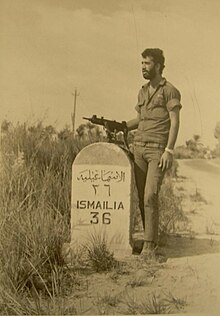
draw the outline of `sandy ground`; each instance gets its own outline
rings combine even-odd
[[[220,160],[179,160],[179,176],[183,178],[183,187],[185,191],[186,195],[185,202],[185,211],[191,220],[192,230],[199,234],[200,236],[203,235],[212,234],[217,240],[220,235],[220,211],[219,213],[220,205]],[[199,199],[198,196],[195,204],[192,199],[188,198],[190,195],[194,195],[195,200],[197,192],[205,199],[207,203],[199,203]]]
[[[220,214],[219,210],[220,202],[220,160],[179,160],[179,176],[175,184],[177,193],[184,196],[183,210],[189,219],[189,229],[178,236],[170,237],[164,250],[169,258],[167,262],[156,266],[151,266],[140,260],[138,256],[131,256],[125,260],[125,267],[118,271],[113,271],[106,274],[93,274],[81,280],[82,287],[75,293],[74,300],[79,313],[94,314],[140,314],[140,302],[148,302],[152,295],[157,297],[157,302],[161,299],[167,298],[173,307],[169,312],[174,314],[203,315],[220,315]]]
[[[172,281],[172,289],[180,295],[187,295],[189,305],[184,310],[184,312],[203,312],[209,314],[213,313],[220,314],[220,246],[219,248],[220,227],[220,160],[179,160],[179,170],[180,182],[175,185],[181,189],[184,194],[184,210],[190,220],[189,227],[191,231],[190,238],[181,238],[170,243],[170,256],[173,257],[168,259],[167,265],[168,273],[163,273],[158,281],[170,287]]]

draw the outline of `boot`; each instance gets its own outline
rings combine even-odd
[[[158,247],[156,243],[152,241],[144,241],[144,243],[143,248],[140,255],[141,259],[146,260],[144,261],[159,262],[159,263],[167,261],[167,259],[165,255],[158,252]]]

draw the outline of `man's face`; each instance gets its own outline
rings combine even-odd
[[[157,74],[157,67],[156,67],[154,62],[152,58],[147,56],[147,57],[142,59],[142,71],[143,77],[147,80],[152,80]]]

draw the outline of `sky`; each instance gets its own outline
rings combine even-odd
[[[165,61],[164,77],[179,89],[182,97],[181,122],[177,145],[182,145],[195,134],[199,134],[202,138],[203,143],[212,147],[218,142],[212,135],[216,124],[220,119],[220,95],[219,91],[220,55],[220,44],[219,40],[220,22],[219,16],[220,4],[219,0],[0,0],[0,121],[6,119],[13,122],[27,122],[31,124],[43,119],[45,125],[52,124],[59,130],[67,125],[71,126],[74,98],[73,93],[77,88],[76,108],[76,127],[84,122],[82,117],[96,115],[120,121],[136,117],[135,107],[139,90],[145,82],[141,73],[141,53],[146,48],[158,47],[164,51]]]

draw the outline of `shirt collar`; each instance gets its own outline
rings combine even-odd
[[[158,86],[164,86],[166,83],[166,78],[162,77],[161,81],[159,82]],[[146,88],[149,87],[150,83],[149,81],[147,84],[146,82],[146,84],[142,86],[142,88]]]
[[[166,83],[166,78],[163,77],[159,83],[159,86],[164,86]]]

